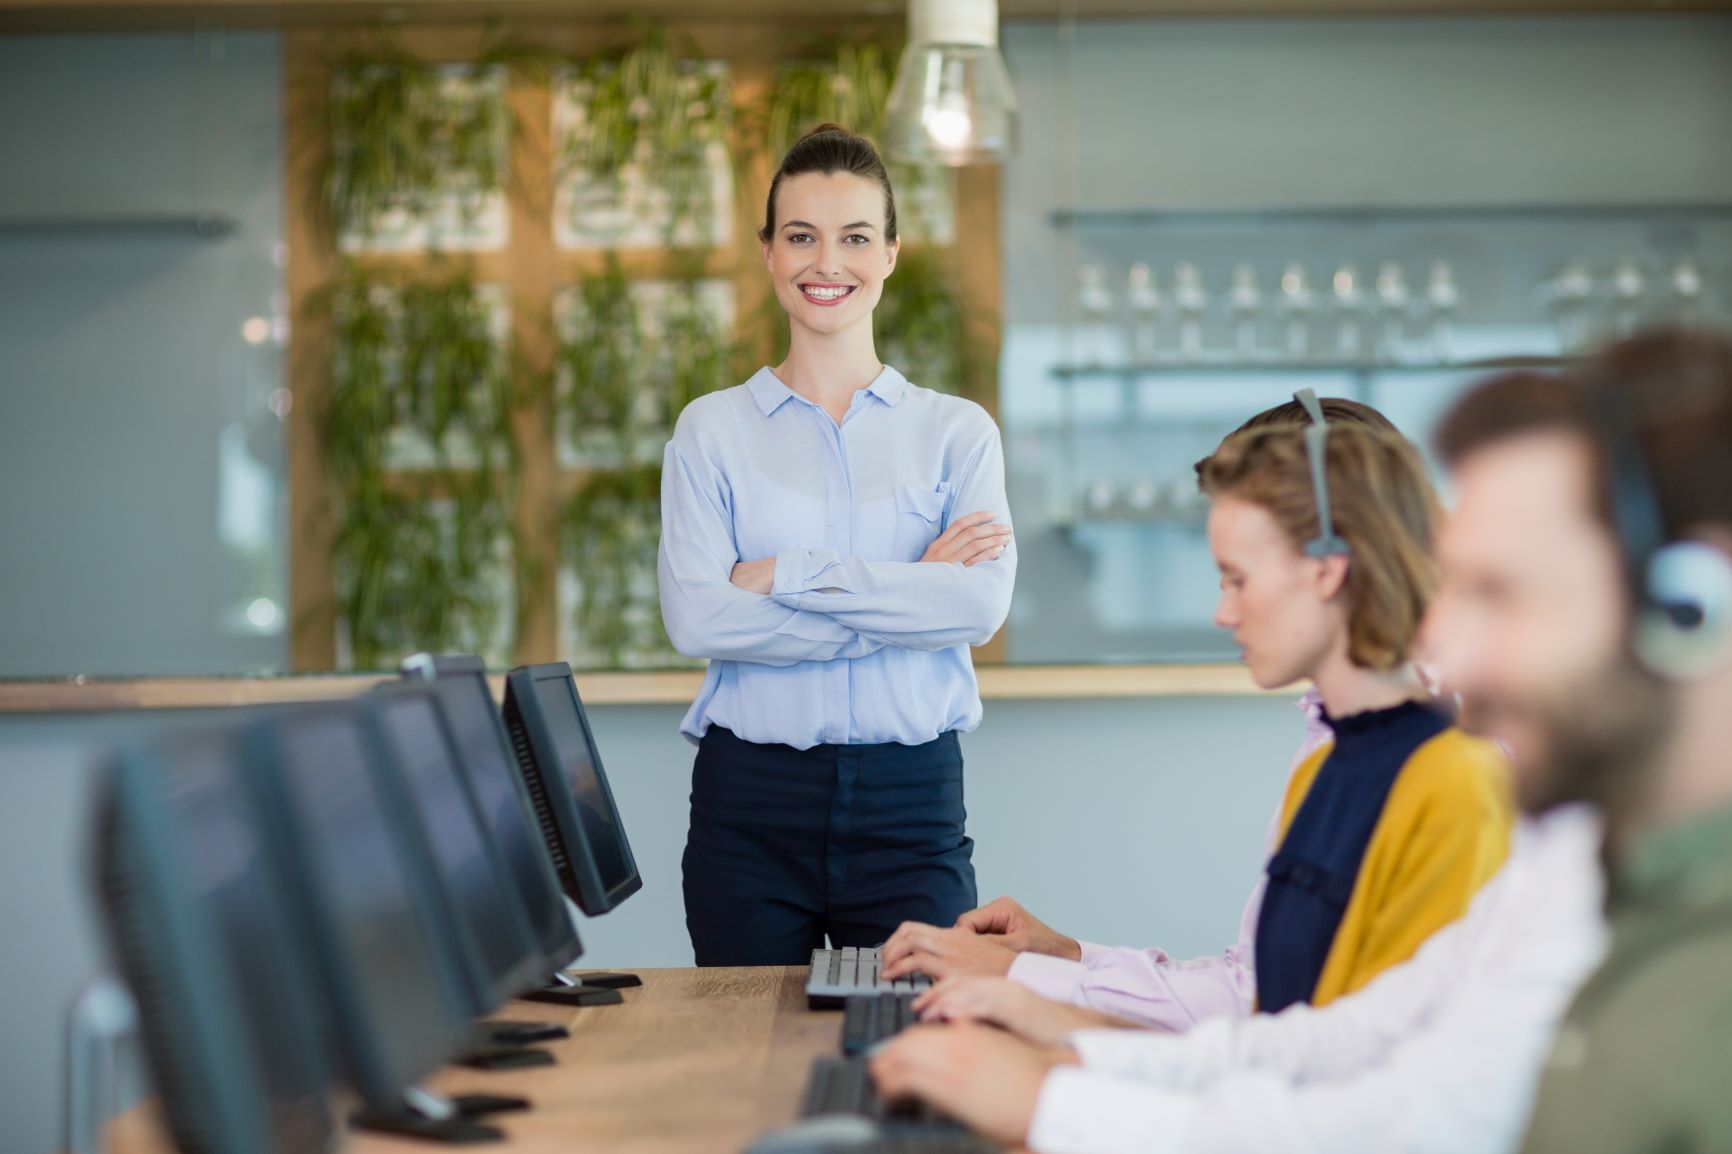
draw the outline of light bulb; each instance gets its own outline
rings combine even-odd
[[[927,132],[939,147],[947,149],[961,149],[968,145],[973,135],[973,122],[964,96],[958,91],[950,91],[941,96],[939,105],[924,113],[922,119]]]

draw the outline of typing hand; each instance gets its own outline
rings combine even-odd
[[[1018,952],[1030,952],[1081,961],[1081,948],[1078,942],[1055,931],[1036,918],[1012,898],[1005,897],[963,914],[957,921],[958,928],[969,930],[977,934],[994,935],[1001,945]]]
[[[730,579],[732,584],[747,591],[767,596],[772,592],[775,573],[776,560],[774,557],[758,561],[737,563],[732,569]]]
[[[870,1073],[881,1095],[888,1100],[914,1098],[928,1103],[992,1140],[1010,1146],[1025,1146],[1041,1086],[1050,1070],[1059,1064],[1076,1063],[1075,1053],[1038,1048],[990,1027],[962,1024],[939,1028],[920,1026],[906,1031],[882,1047],[870,1061]]]
[[[1061,1046],[1073,1032],[1120,1024],[1095,1011],[1046,999],[1005,978],[958,977],[946,979],[919,996],[913,1006],[925,1022],[977,1022],[1000,1027],[1038,1046]]]
[[[944,929],[914,922],[905,922],[882,947],[880,976],[892,980],[921,972],[935,980],[960,975],[1002,976],[1007,974],[1016,953],[992,938],[961,929]]]
[[[920,560],[924,562],[960,563],[967,567],[998,558],[1010,542],[1013,532],[1009,525],[994,522],[995,513],[982,511],[970,514],[957,520],[927,548]]]

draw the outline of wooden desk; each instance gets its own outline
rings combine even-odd
[[[545,1045],[557,1054],[559,1065],[526,1071],[484,1072],[448,1068],[428,1080],[429,1088],[442,1093],[509,1093],[532,1099],[532,1110],[486,1119],[507,1132],[507,1142],[468,1149],[534,1154],[735,1154],[762,1132],[793,1122],[812,1058],[839,1053],[840,1012],[807,1010],[804,993],[806,967],[642,970],[643,988],[623,990],[625,1005],[574,1009],[514,1001],[498,1017],[502,1019],[553,1021],[568,1026],[571,1037]],[[108,1149],[119,1154],[158,1154],[172,1149],[151,1124],[150,1110],[141,1108],[115,1121]],[[428,1154],[445,1146],[356,1133],[344,1149],[351,1154]]]

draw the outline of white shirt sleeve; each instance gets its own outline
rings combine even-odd
[[[1183,1038],[1088,1030],[1072,1038],[1085,1067],[1056,1070],[1042,1090],[1031,1138],[1040,1154],[1089,1154],[1135,1150],[1349,1154],[1396,1151],[1411,1154],[1509,1154],[1524,1133],[1545,1054],[1568,1004],[1604,953],[1606,934],[1600,911],[1602,890],[1596,862],[1598,827],[1572,820],[1553,826],[1557,836],[1484,889],[1467,918],[1434,937],[1411,962],[1390,970],[1363,990],[1320,1009],[1297,1006],[1279,1015],[1213,1023]]]

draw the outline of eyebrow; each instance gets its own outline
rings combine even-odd
[[[840,231],[852,231],[864,229],[876,231],[876,226],[864,221],[859,221],[843,226]],[[792,220],[784,223],[783,229],[797,227],[813,231],[818,231],[817,226],[805,221]]]

